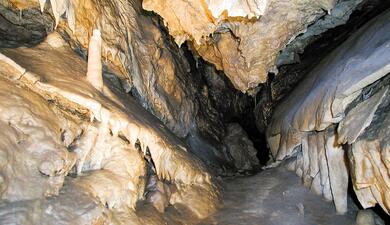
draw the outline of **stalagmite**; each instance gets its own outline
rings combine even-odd
[[[390,216],[390,17],[389,2],[361,0],[75,0],[0,0],[0,224],[38,224],[135,225],[256,224],[259,220],[263,224],[359,224],[374,223],[378,216],[370,211],[359,211],[355,201],[349,201],[353,191],[362,208],[380,207]]]
[[[101,34],[99,30],[95,29],[94,31],[93,29],[93,34],[90,40],[88,51],[88,63],[87,76],[86,78],[89,83],[97,89],[97,90],[102,91],[103,87],[102,65],[101,58],[101,51],[102,45]]]
[[[135,209],[137,201],[144,201],[144,189],[147,181],[146,166],[143,155],[149,149],[160,187],[162,181],[168,182],[176,187],[172,197],[168,189],[160,190],[154,195],[153,200],[159,210],[163,212],[162,206],[183,204],[198,218],[203,218],[215,211],[219,200],[219,192],[205,166],[201,161],[188,152],[184,144],[161,124],[156,118],[149,114],[130,97],[115,91],[105,90],[105,95],[89,85],[89,81],[78,79],[83,77],[86,72],[86,63],[67,47],[53,48],[47,41],[34,48],[1,49],[2,54],[0,63],[6,65],[0,68],[1,79],[5,79],[27,87],[36,94],[44,106],[49,102],[56,102],[53,110],[63,117],[60,121],[71,124],[71,130],[84,130],[73,134],[72,152],[66,152],[56,157],[64,157],[62,161],[52,156],[48,159],[38,160],[37,169],[31,171],[45,175],[50,184],[37,191],[34,196],[41,197],[41,192],[51,195],[60,195],[59,190],[63,187],[64,177],[75,166],[73,173],[78,177],[65,182],[73,189],[89,193],[99,204],[105,206],[113,212],[118,210],[130,216]],[[21,66],[34,76],[21,76],[17,65]],[[44,52],[47,57],[32,62],[33,56]],[[134,146],[138,138],[144,152],[138,151]],[[48,215],[39,215],[39,219],[46,220]],[[63,110],[73,112],[71,118]],[[91,113],[97,120],[90,121]],[[62,63],[59,59],[65,59],[70,60]],[[42,80],[43,73],[49,75]],[[29,195],[28,191],[23,191],[23,195]],[[10,209],[0,207],[5,212]],[[68,67],[70,61],[73,67]],[[56,128],[56,133],[62,129]],[[58,105],[62,109],[55,109]],[[61,134],[56,134],[59,139]],[[35,78],[32,83],[31,77]],[[57,125],[54,123],[47,126]],[[91,54],[96,56],[95,52]],[[100,70],[91,70],[95,72]]]

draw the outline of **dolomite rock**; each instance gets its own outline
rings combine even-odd
[[[321,36],[321,34],[328,30],[344,24],[347,22],[351,15],[359,6],[364,0],[341,0],[331,9],[329,14],[327,14],[320,18],[313,24],[309,26],[305,32],[298,36],[287,45],[285,49],[283,49],[277,60],[277,66],[296,63],[300,61],[298,54],[302,54],[307,46],[312,43]]]
[[[337,132],[339,136],[337,141],[342,144],[347,143],[354,143],[360,135],[371,123],[373,119],[374,115],[377,110],[379,105],[382,101],[388,91],[388,87],[383,89],[378,93],[371,97],[367,100],[359,104],[352,109],[340,123]]]
[[[333,200],[339,213],[345,213],[348,181],[348,171],[351,175],[353,186],[360,202],[365,208],[374,206],[378,202],[387,213],[389,201],[387,194],[389,186],[387,181],[389,177],[385,152],[387,148],[386,127],[388,115],[386,108],[388,103],[388,84],[386,75],[390,73],[390,37],[388,31],[390,27],[389,10],[375,18],[357,32],[319,63],[284,101],[276,108],[267,131],[267,138],[274,160],[279,161],[294,157],[296,163],[289,163],[289,168],[295,170],[305,183],[311,180],[311,188],[318,193],[322,193],[325,199]],[[338,124],[338,129],[333,128],[333,124]],[[316,178],[317,170],[321,179]],[[347,143],[344,150],[341,145]],[[347,167],[346,160],[350,162]]]
[[[229,7],[234,1],[218,1],[220,7],[216,7],[217,1],[169,1],[161,0],[159,1],[143,1],[143,7],[147,10],[153,11],[162,16],[169,31],[179,45],[186,40],[193,41],[193,49],[207,61],[215,65],[217,69],[224,71],[235,87],[243,92],[253,89],[260,83],[264,83],[267,79],[267,73],[274,70],[275,63],[280,50],[284,48],[288,42],[300,33],[304,32],[307,26],[314,21],[316,17],[322,15],[322,9],[330,11],[336,2],[332,0],[318,1],[287,1],[281,0],[240,2],[234,9]],[[249,6],[251,13],[243,9]],[[225,13],[217,14],[225,9]],[[235,11],[242,10],[243,14]],[[256,6],[253,11],[251,5]]]
[[[87,73],[87,63],[78,56],[66,45],[53,48],[49,41],[32,48],[0,49],[0,66],[1,82],[6,84],[1,98],[12,100],[12,106],[5,107],[1,124],[6,127],[4,139],[7,153],[9,146],[18,145],[18,123],[13,127],[7,128],[11,122],[20,120],[15,112],[22,113],[24,127],[19,128],[31,132],[39,143],[30,146],[35,153],[43,143],[48,154],[42,157],[43,161],[38,157],[38,162],[28,174],[22,174],[23,179],[33,177],[32,185],[41,187],[43,191],[20,183],[12,183],[18,180],[8,176],[2,184],[2,197],[8,195],[10,184],[15,192],[24,186],[39,193],[32,193],[23,190],[19,193],[26,195],[0,206],[0,216],[10,223],[29,223],[24,219],[32,216],[43,224],[49,224],[53,214],[61,219],[64,214],[60,210],[71,211],[66,215],[72,215],[71,219],[64,219],[63,224],[73,224],[80,221],[84,223],[109,222],[117,223],[116,217],[130,218],[137,214],[134,207],[138,201],[143,201],[146,182],[146,163],[143,156],[149,151],[159,181],[169,182],[176,187],[172,195],[166,190],[156,204],[166,205],[164,198],[169,199],[169,203],[174,207],[182,204],[199,219],[214,212],[219,200],[219,192],[204,164],[186,149],[186,145],[175,136],[160,122],[136,103],[134,99],[116,89],[108,79],[104,81],[102,91],[98,91],[84,78]],[[77,207],[67,203],[62,204],[63,198],[67,198],[75,191],[85,193],[85,197],[75,194],[74,198],[80,197]],[[28,113],[23,113],[23,106],[42,117],[37,123]],[[136,217],[142,222],[138,224],[151,224],[141,215]],[[20,165],[7,162],[1,168],[6,169],[10,166],[16,167]],[[63,187],[64,177],[70,170],[73,177],[69,177]],[[36,207],[52,213],[47,214],[33,209],[39,204],[43,207]],[[44,193],[49,192],[53,195],[58,195],[54,199],[46,198]],[[22,206],[17,200],[32,199]],[[25,100],[16,97],[24,93],[29,97]],[[158,212],[152,218],[164,218]],[[158,224],[163,224],[165,219],[157,219]],[[22,101],[33,101],[29,106]],[[87,207],[84,212],[78,207]],[[46,131],[50,136],[41,135]],[[36,104],[41,110],[35,110]],[[55,112],[51,117],[50,110]],[[134,147],[139,144],[140,150]],[[20,159],[26,159],[24,154]],[[50,185],[45,185],[48,180]],[[20,148],[25,151],[29,149]]]
[[[2,0],[0,3],[0,47],[15,47],[23,45],[35,45],[42,41],[53,28],[53,20],[49,13],[41,13],[38,2],[33,0],[24,0],[14,1]]]

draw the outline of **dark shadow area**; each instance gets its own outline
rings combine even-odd
[[[23,46],[31,46],[35,45],[39,43],[46,37],[48,33],[54,30],[54,20],[50,14],[46,11],[42,14],[39,7],[35,8],[31,8],[23,10],[17,11],[10,7],[5,6],[7,5],[0,4],[0,47],[13,48]]]
[[[183,44],[182,48],[191,68],[191,74],[196,77],[198,87],[206,86],[208,90],[208,95],[209,99],[207,99],[213,108],[217,110],[218,115],[225,125],[231,123],[238,123],[244,130],[248,134],[248,138],[252,141],[254,146],[258,153],[257,156],[261,165],[265,165],[269,158],[269,149],[266,141],[265,134],[260,132],[256,126],[254,113],[255,99],[235,89],[233,85],[227,77],[222,71],[217,71],[214,66],[204,60],[199,56],[195,56],[188,46],[188,44]],[[199,90],[200,93],[203,90]]]

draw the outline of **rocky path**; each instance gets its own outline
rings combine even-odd
[[[309,189],[303,186],[300,180],[295,174],[281,167],[264,171],[258,174],[252,176],[224,179],[224,207],[215,214],[201,223],[203,225],[213,224],[234,225],[242,224],[243,225],[350,225],[355,224],[355,220],[357,208],[350,199],[348,213],[344,215],[337,215],[333,203],[324,201],[321,197],[310,192]]]

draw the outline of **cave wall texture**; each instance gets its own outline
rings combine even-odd
[[[120,224],[121,217],[130,217],[137,201],[143,199],[146,184],[151,187],[146,200],[163,212],[167,204],[191,205],[190,210],[196,217],[202,218],[213,211],[218,200],[218,191],[204,164],[188,152],[186,145],[143,108],[137,104],[135,100],[122,93],[107,79],[100,91],[84,77],[87,72],[87,63],[66,45],[58,34],[52,32],[45,41],[33,48],[2,49],[1,59],[2,89],[2,119],[6,135],[2,136],[2,198],[13,203],[9,205],[2,205],[2,219],[8,223],[22,223],[30,217],[36,218],[31,224],[39,224],[43,221],[50,221],[51,217],[69,217],[70,222],[90,223],[101,221],[118,220]],[[60,198],[43,198],[58,195],[71,196],[73,192],[87,193],[75,207],[71,199],[63,206]],[[68,179],[64,188],[64,175],[73,174],[75,178]],[[37,204],[42,205],[42,211],[38,212],[28,208],[34,208]],[[73,219],[66,212],[76,211]],[[25,176],[33,180],[25,185]],[[11,85],[18,87],[10,93]],[[143,156],[149,154],[149,161]],[[148,162],[153,166],[147,167]]]
[[[329,200],[334,200],[337,211],[344,213],[347,209],[348,170],[350,172],[355,193],[363,207],[371,207],[378,203],[388,212],[388,159],[387,116],[388,100],[388,75],[390,71],[390,39],[389,35],[390,15],[389,10],[367,24],[318,64],[285,100],[274,111],[271,122],[267,130],[267,137],[273,159],[277,162],[290,158],[295,158],[287,165],[303,178],[304,183]]]
[[[214,175],[225,175],[260,168],[253,136],[265,133],[271,156],[268,167],[285,164],[302,178],[304,185],[335,203],[338,213],[345,213],[349,177],[359,201],[365,209],[378,203],[388,214],[390,209],[389,148],[387,139],[389,126],[390,14],[384,1],[346,0],[250,0],[246,1],[204,0],[0,0],[0,216],[2,224],[50,224],[54,219],[61,224],[194,224],[216,211],[220,201],[220,188]],[[367,23],[357,31],[344,28],[344,33],[337,30],[341,25],[358,27]],[[308,48],[315,48],[307,60],[304,54]],[[260,132],[252,133],[256,125]]]

